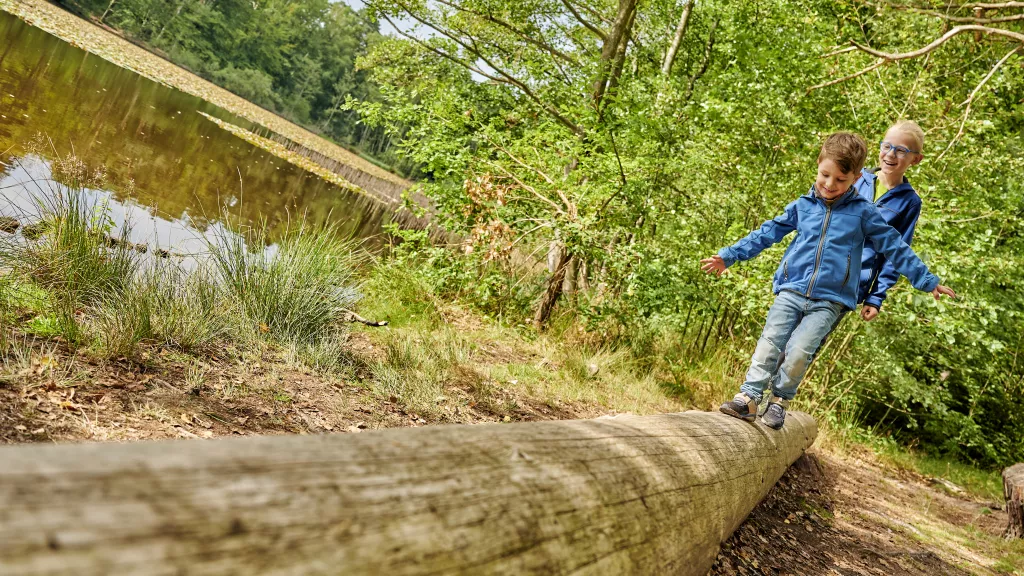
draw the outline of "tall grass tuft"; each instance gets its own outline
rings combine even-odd
[[[261,227],[247,237],[226,233],[216,233],[210,248],[219,282],[249,329],[255,328],[281,340],[305,343],[313,343],[330,329],[360,298],[359,283],[356,276],[364,258],[353,243],[339,240],[333,227],[329,225],[318,227],[303,224],[287,230],[278,242],[263,250],[250,251],[249,246],[263,247],[266,243],[265,227]]]
[[[61,187],[54,194],[41,200],[41,224],[43,232],[37,240],[18,244],[12,268],[26,274],[37,284],[58,298],[77,305],[85,305],[95,303],[108,296],[128,289],[139,266],[139,254],[123,244],[111,244],[108,239],[113,227],[105,204],[88,202],[79,192]],[[128,230],[123,228],[120,233],[126,237]]]
[[[31,239],[27,231],[22,237],[5,239],[0,248],[0,266],[15,277],[25,279],[43,289],[50,299],[50,305],[60,333],[69,341],[78,341],[83,337],[78,319],[84,307],[100,306],[104,301],[121,299],[131,288],[140,262],[138,253],[123,244],[109,242],[114,226],[105,204],[88,200],[80,191],[59,185],[36,199],[39,214],[23,214],[22,220],[33,221]],[[125,236],[129,233],[126,227],[119,232]]]
[[[86,322],[90,333],[103,356],[110,357],[129,357],[134,354],[140,341],[153,337],[153,328],[151,320],[152,303],[140,286],[133,283],[123,289],[119,289],[105,295],[101,302],[89,308]]]
[[[175,263],[159,260],[148,267],[139,282],[140,289],[151,303],[150,310],[153,334],[165,344],[187,351],[200,351],[211,347],[225,332],[225,322],[223,310],[223,292],[218,285],[214,275],[208,267],[200,266],[191,271],[184,271]]]

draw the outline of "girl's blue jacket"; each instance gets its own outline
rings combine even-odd
[[[921,211],[922,201],[905,176],[903,182],[881,196],[877,202],[873,202],[875,186],[877,176],[874,170],[865,169],[861,177],[854,186],[860,196],[875,204],[884,220],[899,232],[905,244],[911,244],[916,224]],[[858,296],[858,301],[880,309],[888,291],[899,279],[899,274],[885,256],[876,252],[869,244],[864,248]]]
[[[773,290],[776,295],[783,290],[798,292],[809,298],[837,302],[850,309],[856,309],[865,241],[869,242],[877,253],[884,255],[895,271],[907,277],[916,289],[931,292],[940,282],[903,240],[900,233],[887,224],[874,204],[858,194],[854,186],[829,206],[817,195],[813,186],[809,192],[788,205],[783,214],[769,221],[732,246],[720,250],[718,254],[728,267],[735,262],[752,259],[765,249],[780,241],[791,232],[796,231],[797,235],[788,247],[774,276]]]

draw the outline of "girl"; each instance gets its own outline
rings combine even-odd
[[[921,210],[922,201],[904,174],[910,167],[919,164],[923,158],[924,133],[917,123],[902,119],[889,128],[879,145],[878,168],[865,168],[855,187],[859,195],[874,203],[885,221],[899,232],[905,244],[911,244],[915,227]],[[883,255],[876,253],[868,243],[863,252],[858,302],[863,304],[860,315],[864,321],[872,321],[878,314],[888,290],[897,282],[899,275]]]

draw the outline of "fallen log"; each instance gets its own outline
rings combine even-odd
[[[1024,463],[1019,463],[1005,469],[1002,474],[1004,483],[1004,494],[1006,501],[1006,507],[1008,519],[1008,523],[1004,536],[1008,538],[1024,538]]]
[[[720,546],[817,436],[814,419],[793,411],[779,432],[717,413],[689,412],[645,417],[625,416],[593,420],[395,429],[360,434],[47,446],[0,447],[0,573],[9,576],[52,574],[276,574],[675,574],[705,576]]]

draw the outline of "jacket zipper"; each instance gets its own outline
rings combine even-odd
[[[830,219],[832,210],[832,206],[827,206],[826,211],[826,215],[823,224],[821,234],[821,238],[818,245],[816,253],[814,269],[812,275],[805,297],[810,298],[814,283],[819,270],[823,245],[825,241],[827,229]]]
[[[848,254],[846,271],[842,285],[844,287],[849,279],[852,254]]]
[[[784,264],[784,281],[788,281],[788,259]]]
[[[877,281],[880,274],[881,268],[877,268],[875,272],[870,284],[869,285],[869,293],[875,291],[877,287]]]

